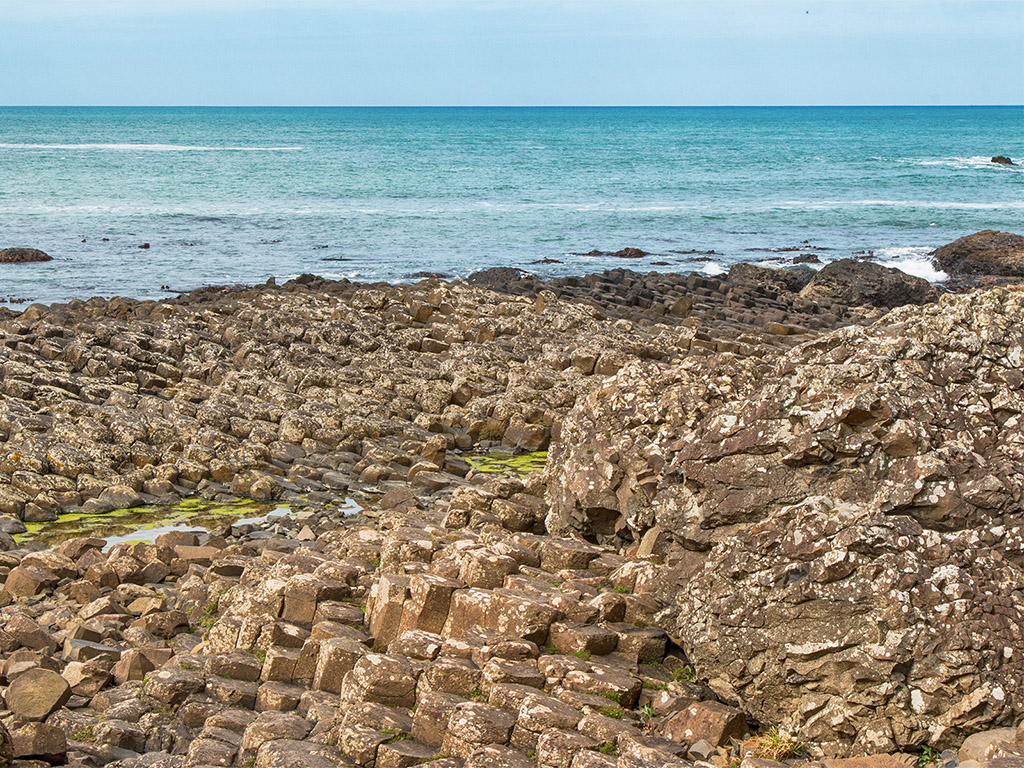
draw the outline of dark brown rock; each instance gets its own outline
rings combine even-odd
[[[867,305],[889,309],[909,304],[921,305],[935,301],[941,294],[940,290],[923,279],[909,275],[897,269],[885,267],[876,263],[849,259],[842,259],[828,264],[819,271],[814,276],[800,292],[801,297],[812,299],[820,304]]]
[[[963,275],[974,276],[987,275],[1017,277],[1024,277],[1024,236],[991,230],[985,230],[962,238],[939,248],[931,253],[938,267],[950,275]]]
[[[51,261],[53,258],[41,250],[29,248],[9,248],[0,250],[0,263],[7,264],[41,262]]]

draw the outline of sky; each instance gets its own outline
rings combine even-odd
[[[1024,0],[334,0],[0,0],[0,105],[770,105],[875,104],[1024,104]]]

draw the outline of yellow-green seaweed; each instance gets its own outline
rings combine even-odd
[[[547,450],[521,454],[487,454],[463,457],[473,468],[481,472],[522,477],[532,472],[542,470],[546,464],[547,456]]]
[[[227,502],[213,502],[195,496],[172,505],[148,506],[113,511],[101,514],[68,513],[60,515],[56,521],[25,523],[26,532],[14,535],[16,541],[38,541],[48,545],[54,545],[71,538],[88,536],[123,542],[153,541],[159,533],[170,530],[216,530],[224,528],[230,523],[249,518],[262,518],[280,510],[279,514],[288,514],[288,507],[275,504],[262,504],[246,499]]]

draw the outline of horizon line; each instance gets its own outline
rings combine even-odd
[[[210,109],[750,109],[783,108],[789,109],[840,108],[870,109],[875,108],[1024,108],[1024,104],[1001,103],[995,104],[948,103],[944,104],[490,104],[486,105],[464,104],[395,104],[391,105],[373,104],[136,104],[1,104],[0,109]]]

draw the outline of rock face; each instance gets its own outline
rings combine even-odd
[[[0,263],[12,264],[17,263],[44,262],[51,261],[52,257],[40,250],[29,248],[9,248],[0,250]]]
[[[961,238],[930,253],[939,268],[951,275],[989,275],[1015,277],[1024,277],[1024,236],[991,230],[986,230]]]
[[[912,276],[894,268],[890,268],[871,262],[843,259],[828,264],[819,271],[801,291],[801,295],[824,304],[829,302],[845,306],[856,305],[869,305],[889,309],[909,304],[919,305],[935,301],[940,294],[940,290],[921,278]]]
[[[942,300],[929,308],[900,308],[869,329],[845,327],[769,361],[688,361],[663,373],[632,365],[576,408],[562,430],[568,445],[552,452],[549,527],[607,540],[631,541],[666,560],[661,594],[677,604],[659,617],[720,696],[767,722],[790,726],[804,738],[825,745],[857,743],[869,749],[955,744],[977,727],[1015,724],[1023,713],[1024,573],[1023,454],[1024,296],[999,290]]]

